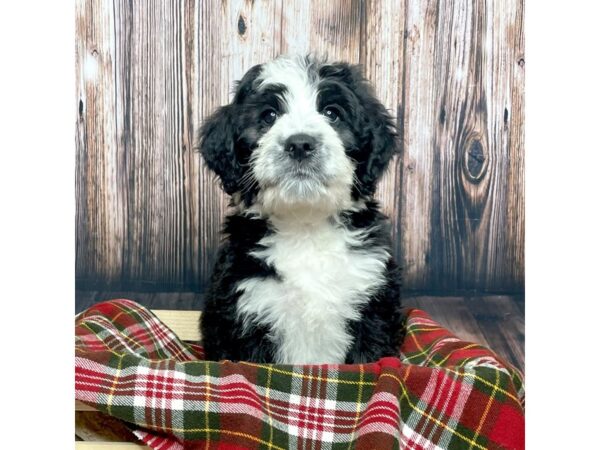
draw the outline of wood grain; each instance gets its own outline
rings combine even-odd
[[[118,82],[115,69],[115,22],[113,9],[89,2],[76,2],[76,86],[77,92],[76,115],[76,265],[78,277],[97,279],[103,281],[121,278],[123,263],[123,247],[127,234],[126,225],[127,211],[123,177],[125,173],[122,163],[125,154],[119,144],[120,136],[116,87]]]
[[[506,296],[483,296],[450,297],[430,296],[417,296],[403,298],[403,304],[407,307],[414,307],[424,310],[434,319],[461,339],[483,345],[491,349],[523,372],[525,368],[524,299],[522,295]]]
[[[199,327],[201,313],[198,311],[163,310],[162,310],[153,310],[156,316],[164,323],[168,325],[171,329],[181,340],[197,342],[201,340],[202,336]]]
[[[219,241],[219,230],[228,204],[214,176],[206,170],[195,147],[194,134],[204,118],[231,98],[232,85],[252,66],[284,53],[314,53],[363,65],[383,104],[397,117],[403,139],[403,155],[393,161],[376,194],[391,219],[395,255],[404,267],[404,289],[450,293],[469,291],[522,292],[524,282],[523,117],[524,56],[522,0],[457,1],[350,0],[316,1],[292,0],[145,2],[76,0],[76,240],[76,280],[79,288],[100,290],[201,291],[207,282]]]
[[[126,285],[133,280],[137,286],[193,287],[199,284],[193,255],[188,246],[198,234],[198,197],[188,195],[197,189],[198,156],[190,157],[195,124],[191,121],[186,62],[192,60],[185,54],[190,51],[190,20],[186,20],[184,3],[148,2],[142,12],[126,1],[104,2],[82,0],[78,5],[78,47],[77,62],[79,111],[78,138],[77,278],[82,284],[106,286]],[[97,74],[91,76],[88,69],[97,61]]]
[[[76,408],[75,417],[75,435],[83,441],[98,442],[114,441],[120,442],[140,443],[136,437],[123,421],[111,416],[95,410],[88,408],[84,410]]]
[[[361,48],[361,60],[366,76],[371,82],[379,99],[383,104],[397,120],[398,129],[402,130],[402,83],[404,72],[404,45],[403,47],[405,13],[404,2],[400,0],[371,0],[366,2],[365,9],[363,33],[362,38],[365,44]],[[381,180],[376,193],[376,197],[381,204],[384,212],[391,220],[392,237],[396,258],[400,255],[401,232],[400,227],[401,185],[401,158],[395,157]]]
[[[160,291],[147,292],[131,291],[90,291],[76,290],[76,313],[79,313],[97,303],[100,302],[113,299],[127,299],[132,300],[148,308],[155,309],[165,309],[188,310],[195,311],[202,310],[204,306],[203,293],[194,292],[172,291],[168,292]]]
[[[523,298],[502,296],[486,296],[484,297],[468,297],[464,299],[464,304],[481,329],[485,330],[487,343],[491,349],[500,349],[498,353],[524,371],[525,367],[525,333],[524,312],[522,308]]]
[[[486,346],[490,346],[486,334],[476,319],[467,308],[463,297],[440,297],[424,296],[422,297],[411,297],[403,299],[403,304],[407,307],[414,307],[424,310],[435,320],[458,337],[463,340]]]
[[[519,63],[522,34],[522,3],[517,1],[497,3],[458,1],[441,2],[408,2],[404,93],[405,143],[403,163],[401,228],[403,232],[401,253],[406,285],[415,290],[458,291],[470,289],[519,291],[523,289],[523,249],[522,158],[522,124],[509,124],[523,119],[520,111],[514,119],[511,111],[521,108],[523,87]]]
[[[306,54],[310,53],[336,61],[359,62],[361,41],[361,28],[363,20],[363,2],[356,0],[333,0],[325,2],[300,0],[292,0],[281,4],[281,25],[278,31],[279,33],[280,54]]]

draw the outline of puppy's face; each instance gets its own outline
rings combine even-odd
[[[267,215],[307,209],[319,211],[329,214],[350,207],[354,201],[372,196],[377,182],[397,148],[397,143],[394,125],[387,111],[373,95],[370,87],[361,75],[357,67],[346,64],[325,64],[311,58],[297,57],[280,57],[271,62],[253,67],[239,83],[232,103],[217,110],[202,127],[200,135],[200,147],[207,164],[221,179],[225,191],[244,207]]]

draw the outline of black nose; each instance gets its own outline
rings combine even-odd
[[[284,147],[285,151],[295,160],[300,161],[310,156],[316,148],[317,140],[308,134],[300,133],[290,136],[286,141]]]

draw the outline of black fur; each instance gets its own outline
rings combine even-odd
[[[347,154],[356,161],[355,182],[352,192],[354,199],[365,199],[366,208],[357,212],[345,211],[340,214],[342,226],[352,229],[370,229],[369,233],[356,251],[367,251],[373,248],[386,248],[391,253],[390,236],[386,217],[380,212],[378,204],[372,198],[378,181],[399,146],[395,127],[391,117],[374,95],[371,87],[363,77],[358,67],[342,63],[320,65],[314,62],[308,66],[319,78],[318,109],[335,104],[343,118],[333,125],[344,144]],[[266,219],[235,213],[227,217],[224,228],[225,239],[221,247],[207,293],[201,328],[207,360],[243,360],[267,363],[274,362],[274,345],[269,338],[269,330],[264,327],[249,327],[246,333],[241,333],[242,325],[236,316],[236,305],[240,294],[235,289],[237,284],[244,279],[258,277],[281,278],[276,270],[250,254],[266,234],[273,232]],[[208,167],[218,175],[225,191],[230,195],[237,194],[246,206],[251,205],[259,191],[258,185],[247,186],[242,183],[249,168],[248,161],[260,138],[270,127],[259,119],[265,108],[281,109],[276,96],[286,87],[282,86],[270,86],[271,91],[257,92],[255,82],[262,66],[254,66],[238,84],[232,103],[220,108],[209,118],[200,131],[200,149]],[[369,300],[361,312],[361,320],[346,324],[355,340],[346,357],[346,363],[361,363],[374,361],[384,356],[396,356],[404,334],[404,317],[401,311],[400,296],[400,274],[395,262],[390,258],[387,263],[386,274],[387,281]]]
[[[240,330],[242,324],[236,319],[236,304],[240,293],[235,291],[235,284],[244,279],[255,277],[278,277],[274,269],[265,265],[262,261],[249,255],[250,251],[257,248],[259,240],[269,232],[265,220],[236,215],[232,215],[225,220],[224,233],[228,238],[221,247],[206,296],[205,305],[201,325],[205,354],[207,359],[216,361],[226,359],[237,361],[242,360],[260,362],[273,362],[273,345],[266,337],[268,329],[253,327],[250,332],[243,335],[235,330]]]
[[[237,85],[236,94],[231,104],[219,108],[203,125],[200,131],[200,149],[208,167],[220,177],[223,188],[227,194],[231,195],[240,190],[240,181],[247,169],[246,165],[251,152],[256,145],[257,135],[254,139],[248,139],[244,132],[249,129],[244,124],[251,122],[257,122],[256,118],[252,117],[255,112],[248,98],[252,90],[252,85],[259,73],[261,66],[257,65],[249,70]]]
[[[399,151],[399,143],[395,125],[392,118],[386,109],[376,98],[371,86],[361,73],[359,66],[342,63],[331,65],[326,65],[320,68],[319,75],[325,79],[321,82],[321,89],[329,95],[320,97],[320,103],[325,105],[331,102],[331,97],[338,99],[344,99],[349,110],[349,120],[342,121],[340,127],[348,127],[355,137],[354,142],[346,142],[348,154],[357,162],[356,177],[359,182],[354,186],[354,197],[364,197],[369,198],[374,194],[377,182],[383,174],[392,156]]]

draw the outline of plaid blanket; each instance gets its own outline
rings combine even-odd
[[[95,305],[76,317],[75,398],[110,415],[128,422],[138,437],[150,447],[163,450],[188,448],[277,449],[299,448],[325,449],[524,449],[524,395],[522,374],[486,348],[460,340],[428,317],[425,312],[414,309],[408,312],[407,335],[398,358],[384,358],[375,363],[360,365],[329,365],[297,366],[203,361],[202,347],[182,342],[147,309],[130,300],[113,300]]]

